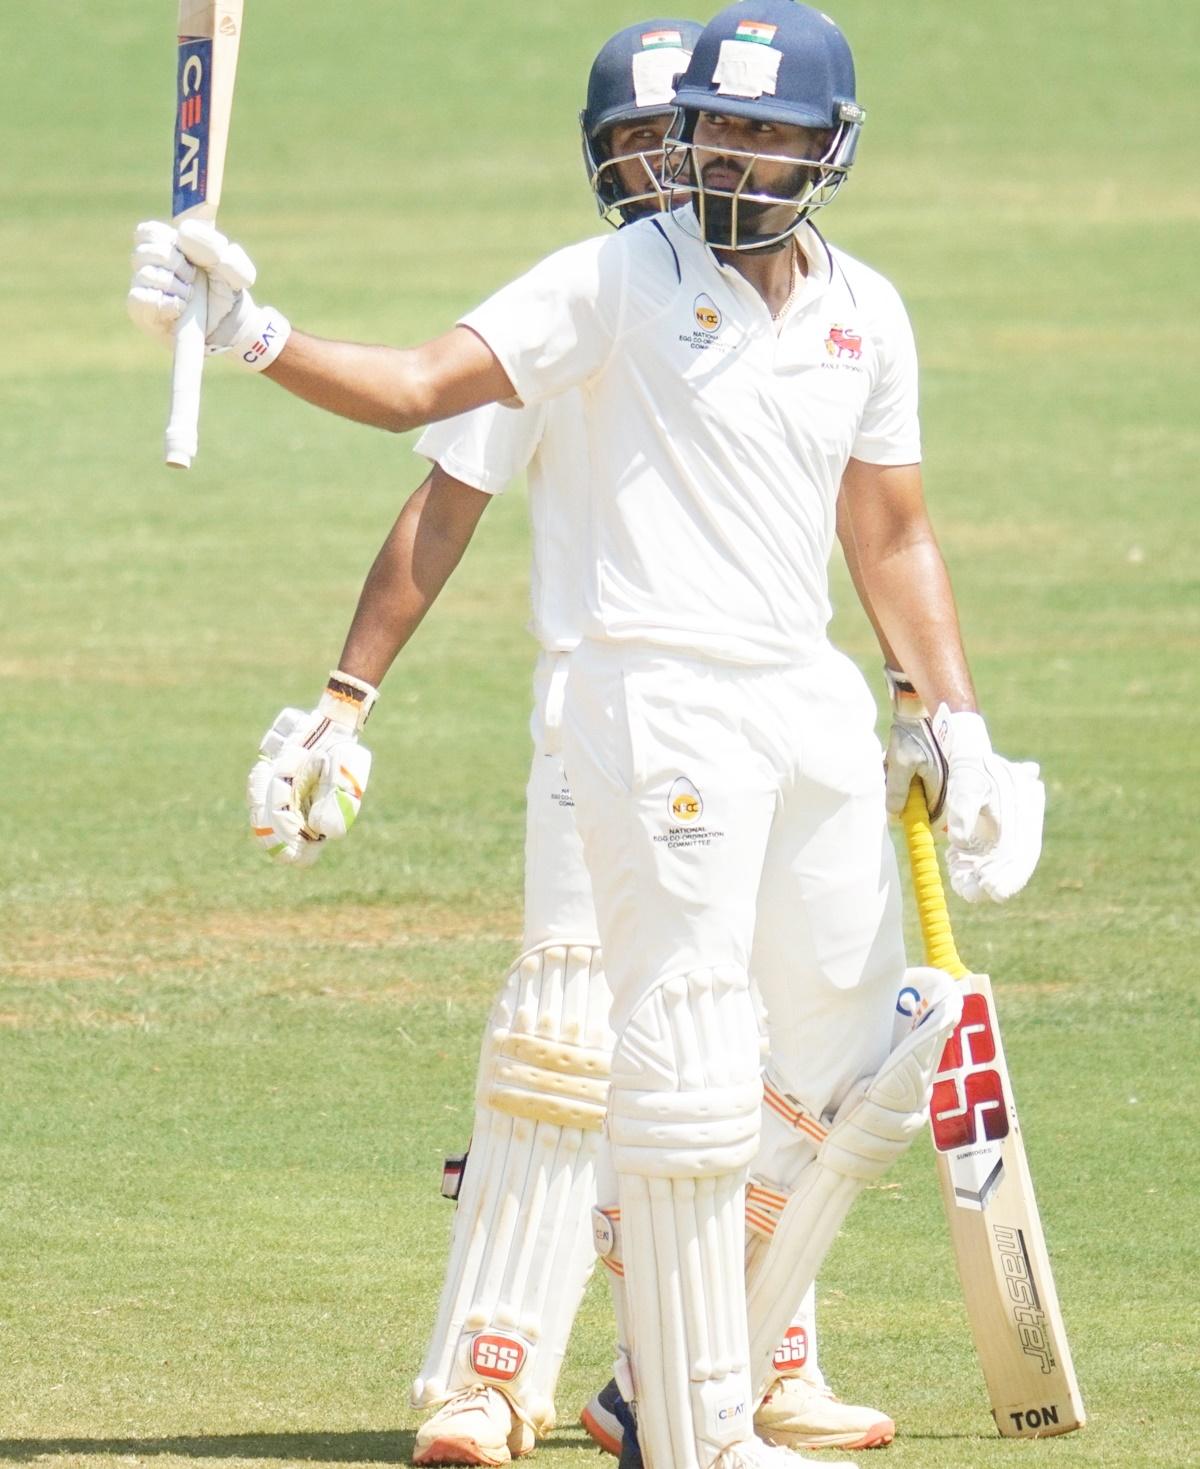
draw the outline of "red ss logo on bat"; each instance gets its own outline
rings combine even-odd
[[[962,1019],[945,1047],[931,1096],[931,1117],[935,1146],[939,1151],[950,1152],[979,1142],[1004,1139],[1009,1131],[1008,1110],[1000,1075],[993,1067],[997,1051],[986,1000],[981,994],[966,995]]]

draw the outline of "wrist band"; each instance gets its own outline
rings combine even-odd
[[[378,697],[378,690],[367,682],[340,670],[334,670],[330,675],[318,706],[319,710],[335,721],[352,726],[356,732],[363,728]]]

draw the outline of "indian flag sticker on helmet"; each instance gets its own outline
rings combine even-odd
[[[682,49],[683,42],[681,33],[677,30],[671,29],[659,29],[642,34],[641,41],[643,49],[649,49],[663,47],[672,47]]]
[[[753,21],[745,21],[738,24],[735,33],[735,39],[769,45],[773,40],[777,30],[777,25]]]

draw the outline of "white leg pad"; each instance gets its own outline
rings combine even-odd
[[[593,1209],[593,1240],[595,1251],[608,1275],[617,1335],[613,1375],[627,1403],[635,1398],[630,1361],[628,1306],[626,1293],[623,1236],[620,1207],[617,1201],[619,1187],[612,1165],[611,1148],[606,1137],[598,1162],[597,1178],[600,1203]]]
[[[597,948],[548,944],[524,954],[507,977],[491,1015],[480,1064],[471,1148],[458,1200],[448,1268],[432,1339],[411,1396],[414,1408],[434,1408],[467,1388],[485,1384],[505,1392],[517,1413],[542,1435],[554,1427],[554,1393],[571,1326],[594,1261],[591,1220],[613,1042],[609,1021],[610,997]]]
[[[746,1168],[756,1151],[761,1102],[758,1030],[745,972],[723,966],[668,979],[639,1004],[616,1047],[608,1124],[618,1185],[625,1285],[625,1314],[641,1449],[647,1469],[710,1469],[726,1450],[752,1434],[744,1288],[744,1191]]]
[[[764,1142],[758,1157],[786,1178],[774,1181],[757,1174],[747,1194],[748,1216],[757,1238],[748,1253],[747,1290],[751,1359],[756,1394],[760,1396],[776,1373],[772,1359],[803,1294],[808,1290],[855,1197],[867,1183],[879,1179],[925,1126],[933,1078],[946,1042],[962,1014],[961,988],[940,969],[911,969],[905,974],[905,993],[915,990],[920,998],[898,1028],[900,1037],[878,1073],[853,1087],[828,1127],[805,1113],[798,1103],[766,1078]]]

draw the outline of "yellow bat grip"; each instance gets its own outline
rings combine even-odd
[[[914,778],[902,814],[902,819],[927,964],[945,971],[955,978],[962,978],[970,972],[959,957],[952,930],[933,836],[930,826],[924,788],[919,779]]]

